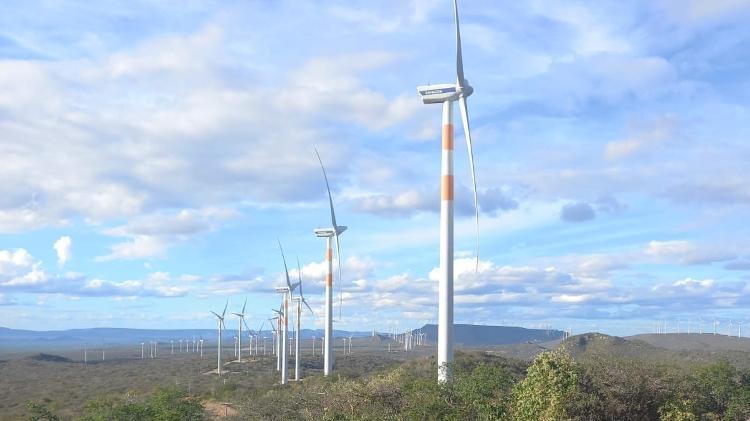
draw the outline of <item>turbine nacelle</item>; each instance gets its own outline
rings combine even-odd
[[[317,237],[332,237],[338,234],[339,235],[347,230],[347,226],[341,226],[341,225],[334,228],[317,228],[313,231]]]
[[[468,84],[468,80],[464,79],[463,87],[461,84],[437,84],[418,86],[416,91],[421,95],[423,103],[426,104],[442,103],[448,101],[453,101],[458,100],[461,96],[466,97],[470,96],[473,92],[473,88]]]

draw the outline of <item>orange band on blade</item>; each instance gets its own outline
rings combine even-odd
[[[454,184],[453,175],[443,175],[441,182],[441,200],[454,200]]]
[[[442,149],[450,150],[454,150],[454,138],[453,133],[454,133],[452,124],[442,125]]]
[[[332,249],[328,248],[326,252],[325,259],[327,261],[331,261],[332,259]]]
[[[332,274],[327,274],[325,279],[326,285],[327,286],[329,287],[332,286]]]

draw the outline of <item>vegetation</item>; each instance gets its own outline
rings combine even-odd
[[[686,354],[681,361],[657,361],[651,356],[642,359],[629,348],[626,352],[612,352],[608,346],[620,343],[607,338],[590,337],[578,348],[566,346],[539,355],[532,361],[526,362],[481,351],[458,353],[453,367],[454,381],[444,385],[437,383],[435,358],[427,355],[406,360],[393,360],[376,353],[338,359],[336,375],[328,379],[310,371],[304,381],[282,387],[276,384],[277,376],[271,358],[235,365],[233,371],[221,380],[211,375],[200,375],[193,382],[147,390],[105,393],[90,400],[73,416],[57,411],[57,401],[31,401],[26,408],[27,420],[200,420],[217,416],[217,407],[231,419],[270,420],[564,420],[586,421],[601,420],[725,421],[750,419],[750,369],[722,358],[706,364],[702,359],[689,363],[691,354]],[[308,360],[304,363],[313,367],[318,361]]]

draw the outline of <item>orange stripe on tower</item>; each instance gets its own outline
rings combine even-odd
[[[443,175],[441,181],[441,200],[454,200],[454,182],[453,175]]]
[[[332,285],[332,274],[326,274],[325,283],[326,281],[326,286],[331,287]]]
[[[454,150],[454,132],[452,124],[447,124],[442,126],[442,149],[450,150]]]
[[[332,259],[332,249],[330,248],[328,248],[326,252],[325,259],[327,261],[331,261]]]

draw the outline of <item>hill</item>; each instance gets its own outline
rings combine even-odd
[[[534,329],[528,329],[520,327],[483,325],[460,324],[454,324],[454,339],[456,343],[468,346],[483,346],[516,344],[529,342],[532,343],[541,343],[563,338],[563,332],[558,330]],[[420,331],[426,334],[427,340],[434,343],[437,343],[437,325],[431,324],[426,324],[422,328],[414,330],[415,333]]]
[[[750,338],[738,338],[733,336],[706,334],[669,333],[671,334],[643,334],[626,337],[629,339],[640,340],[661,348],[678,351],[696,350],[705,351],[745,351],[750,352]]]
[[[674,338],[665,340],[673,349],[658,346],[642,339],[640,334],[634,337],[623,338],[597,333],[587,333],[569,338],[561,342],[559,346],[568,352],[578,361],[584,361],[596,359],[607,359],[630,360],[653,364],[677,366],[687,369],[696,365],[706,364],[719,360],[723,360],[743,369],[750,368],[750,352],[738,349],[717,349],[726,340],[721,338],[702,338],[708,345],[704,348],[698,348],[697,343],[694,348],[681,348],[689,342],[682,342],[683,338]],[[712,340],[717,341],[712,346]],[[653,338],[645,338],[651,340],[655,342]]]

